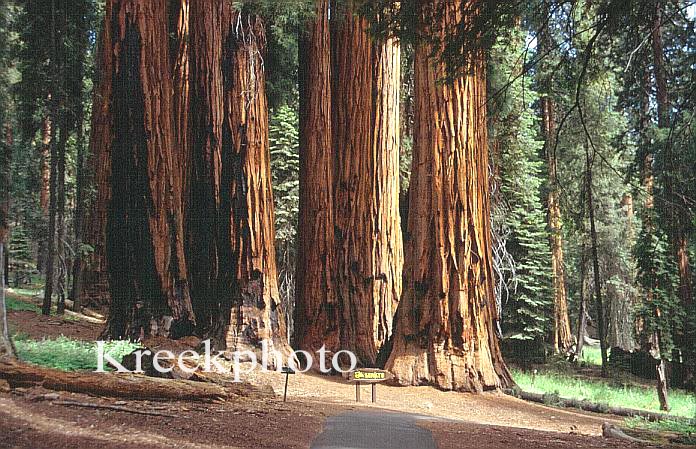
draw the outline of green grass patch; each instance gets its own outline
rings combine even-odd
[[[35,304],[22,299],[21,297],[11,292],[6,292],[6,306],[8,311],[29,311],[37,313],[40,313],[40,307]]]
[[[86,342],[72,339],[62,336],[53,339],[33,340],[20,335],[13,338],[19,358],[25,361],[39,365],[66,371],[97,370],[97,346],[95,342]],[[105,352],[118,361],[125,355],[140,347],[139,345],[128,341],[110,341],[105,343]]]
[[[614,383],[610,380],[598,380],[573,377],[565,374],[543,372],[535,375],[513,369],[513,377],[522,390],[532,392],[546,394],[556,394],[562,397],[589,401],[610,406],[614,406],[654,411],[660,411],[656,389],[635,385]],[[681,390],[669,390],[669,401],[672,408],[670,414],[691,418],[696,415],[696,396]]]
[[[581,361],[587,363],[588,365],[592,365],[601,366],[602,361],[601,358],[601,349],[598,347],[588,346],[584,346],[582,350],[582,354]]]

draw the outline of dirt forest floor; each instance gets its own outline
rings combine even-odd
[[[226,448],[307,448],[321,431],[327,417],[351,410],[389,410],[424,415],[418,424],[431,430],[439,448],[476,448],[617,448],[642,446],[601,437],[602,422],[621,424],[621,420],[606,416],[553,408],[532,404],[496,392],[477,395],[441,391],[427,387],[395,387],[378,385],[376,405],[369,403],[369,387],[364,387],[362,404],[355,403],[355,386],[337,377],[298,374],[290,376],[287,403],[282,402],[283,374],[255,372],[243,378],[251,383],[272,385],[276,393],[275,399],[240,398],[222,403],[131,401],[31,388],[0,392],[0,448],[149,448],[205,449]],[[36,338],[64,335],[88,341],[96,339],[101,329],[100,323],[39,316],[31,312],[10,312],[9,321],[14,330]],[[76,406],[70,402],[86,403],[95,406],[123,407],[129,411]]]

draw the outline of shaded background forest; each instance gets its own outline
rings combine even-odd
[[[491,223],[496,301],[500,316],[496,324],[505,357],[527,363],[545,361],[552,353],[576,357],[585,334],[600,340],[603,368],[610,366],[609,351],[617,363],[629,363],[633,351],[671,362],[671,380],[679,386],[694,386],[696,363],[696,306],[693,300],[696,217],[696,136],[694,132],[696,71],[695,6],[687,1],[605,2],[488,2],[476,26],[446,35],[442,55],[453,78],[468,70],[466,35],[481,32],[488,74],[487,89]],[[47,299],[55,297],[59,314],[69,299],[74,307],[109,308],[106,279],[86,279],[81,270],[96,250],[86,216],[97,201],[96,161],[89,151],[95,105],[99,103],[98,46],[104,20],[104,2],[65,1],[3,1],[0,10],[0,121],[3,125],[3,156],[9,161],[10,233],[7,246],[6,284],[17,286],[36,273],[46,277]],[[285,2],[235,2],[236,8],[257,14],[265,35],[265,56],[262,60],[269,114],[268,133],[275,219],[275,247],[279,293],[287,325],[285,341],[293,336],[300,196],[300,153],[299,32],[314,15],[313,2],[296,0]],[[377,36],[394,33],[401,40],[400,79],[399,171],[401,227],[407,233],[408,201],[415,122],[414,48],[422,38],[412,27],[408,1],[394,17],[375,13],[384,2],[376,2],[361,9]],[[170,36],[170,53],[176,54],[177,36]],[[649,368],[638,368],[645,376],[656,376]],[[52,311],[48,300],[44,313]]]

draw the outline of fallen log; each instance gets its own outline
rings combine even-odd
[[[123,406],[104,404],[100,404],[76,401],[64,400],[66,401],[53,401],[52,404],[66,406],[73,406],[87,408],[111,410],[143,415],[175,418],[176,415],[153,411],[141,410]]]
[[[9,359],[0,359],[0,379],[6,380],[12,388],[19,386],[40,386],[51,390],[72,392],[100,396],[140,399],[165,400],[191,400],[207,402],[230,399],[234,397],[269,397],[274,395],[271,387],[258,387],[244,382],[225,385],[185,380],[164,379],[135,374],[83,372],[67,372],[28,364]]]
[[[664,413],[620,407],[611,407],[605,404],[595,403],[585,400],[581,400],[569,398],[564,398],[554,394],[545,394],[528,392],[520,390],[507,389],[504,393],[525,400],[538,403],[569,408],[575,408],[590,412],[599,413],[610,414],[627,417],[641,417],[651,421],[671,420],[693,424],[696,421],[689,418],[671,415]]]

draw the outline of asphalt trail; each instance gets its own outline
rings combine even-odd
[[[430,431],[417,425],[418,416],[403,413],[363,411],[360,412],[348,412],[329,417],[326,422],[322,433],[317,436],[313,442],[310,449],[438,449]]]

